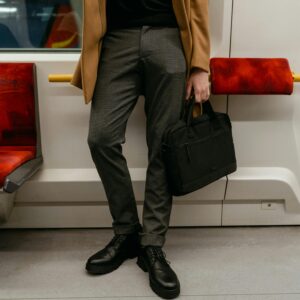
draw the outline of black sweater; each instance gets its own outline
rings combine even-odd
[[[174,12],[172,4],[172,0],[107,0],[107,30],[118,28],[133,27],[138,27],[144,25],[157,26],[174,27],[178,26]]]

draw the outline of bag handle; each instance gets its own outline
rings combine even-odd
[[[219,120],[209,100],[205,100],[207,101],[202,101],[200,102],[201,106],[201,111],[209,115],[210,119],[210,121],[214,121],[216,122],[211,122],[213,125],[214,129],[217,129],[221,127],[220,121]],[[194,94],[188,99],[190,100],[184,100],[186,101],[185,106],[185,110],[183,116],[183,118],[189,128],[190,126],[193,118],[192,114],[193,112],[193,108],[195,104],[195,96]]]
[[[184,107],[183,111],[182,116],[181,118],[183,119],[185,123],[187,123],[188,117],[190,113],[190,110],[194,111],[193,110],[191,107],[193,101],[194,100],[193,97],[194,97],[192,94],[188,100],[184,100]],[[203,109],[202,102],[200,103],[201,105],[201,116],[203,113]]]

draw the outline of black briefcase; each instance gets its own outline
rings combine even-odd
[[[209,100],[202,102],[202,114],[193,118],[193,108],[195,104],[194,94],[189,100],[184,100],[185,102],[179,121],[167,127],[163,134],[161,146],[162,156],[166,169],[168,183],[171,193],[176,196],[183,195],[192,192],[213,182],[226,175],[236,171],[237,167],[232,131],[231,122],[228,114],[214,111]]]

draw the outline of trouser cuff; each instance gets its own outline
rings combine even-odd
[[[140,232],[139,234],[140,238],[140,242],[141,246],[149,246],[147,245],[156,246],[163,246],[165,242],[165,236],[160,235],[156,234],[152,234]]]
[[[143,230],[142,229],[142,225],[138,222],[130,225],[113,225],[113,229],[115,234],[130,234],[139,231]]]

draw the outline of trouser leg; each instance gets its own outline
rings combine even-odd
[[[126,159],[122,153],[122,145],[125,141],[125,131],[127,121],[134,107],[141,92],[141,79],[138,71],[139,37],[139,29],[122,29],[107,33],[103,41],[96,84],[91,106],[89,125],[89,131],[87,139],[91,154],[93,160],[104,187],[113,221],[112,224],[115,234],[130,233],[142,227],[139,221],[135,197],[129,172]]]
[[[141,56],[144,69],[145,91],[145,105],[144,107],[147,120],[146,123],[146,138],[148,149],[148,165],[146,177],[144,207],[143,208],[143,231],[141,234],[141,245],[154,245],[163,246],[165,242],[165,237],[169,224],[172,205],[172,197],[167,184],[165,167],[162,159],[161,148],[161,143],[162,135],[167,126],[179,120],[181,115],[184,103],[186,79],[186,63],[180,37],[178,28],[160,27],[150,27],[144,26],[141,35]]]

